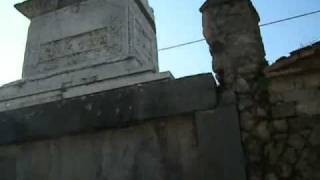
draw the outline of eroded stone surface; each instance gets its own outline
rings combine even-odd
[[[0,88],[0,112],[10,110],[22,108],[64,99],[65,99],[96,93],[113,89],[118,88],[134,85],[151,81],[156,81],[167,80],[172,79],[172,75],[168,72],[162,73],[150,73],[146,72],[144,73],[131,73],[127,76],[109,79],[103,79],[99,80],[99,78],[95,76],[91,77],[85,77],[84,75],[82,79],[67,79],[71,76],[60,76],[61,80],[63,82],[57,81],[52,81],[52,79],[56,79],[57,77],[50,78],[42,80],[29,81],[25,82],[17,82],[17,84],[13,84]],[[91,72],[87,71],[89,73]]]
[[[319,42],[292,52],[289,57],[284,57],[265,69],[263,45],[260,37],[258,25],[259,18],[249,0],[236,1],[220,0],[208,0],[201,9],[203,13],[203,20],[204,34],[214,56],[214,70],[221,78],[223,91],[234,91],[237,97],[243,145],[247,155],[247,160],[248,179],[253,180],[267,179],[274,180],[281,179],[285,180],[290,179],[319,179],[320,159],[319,152],[319,117],[320,113],[319,92],[320,44]]]
[[[16,5],[17,9],[31,18],[23,71],[23,79],[0,88],[0,111],[16,109],[25,107],[88,94],[141,83],[148,81],[154,81],[173,78],[170,73],[158,73],[157,49],[153,13],[146,0],[86,0],[55,0],[50,2],[35,0],[30,0]]]
[[[140,65],[129,67],[132,69],[143,69],[147,68],[151,71],[157,71],[158,67],[157,60],[157,52],[155,31],[153,25],[153,19],[150,20],[150,13],[145,13],[147,6],[147,2],[142,3],[142,7],[140,1],[120,0],[91,0],[87,1],[79,1],[71,3],[67,3],[63,8],[58,8],[46,13],[37,16],[31,19],[31,24],[29,30],[23,73],[23,77],[28,78],[44,76],[66,71],[72,69],[83,68],[102,63],[117,67],[116,62],[125,61],[129,58],[134,58]],[[31,9],[41,9],[44,5],[35,6]],[[25,3],[37,4],[36,0]],[[95,72],[94,67],[91,74],[101,75]]]
[[[20,108],[13,110],[0,112],[0,144],[8,144],[50,138],[75,133],[85,132],[102,129],[123,127],[134,124],[138,124],[149,119],[176,115],[193,112],[193,111],[214,108],[217,102],[216,91],[213,77],[209,75],[200,75],[198,76],[185,78],[177,80],[171,80],[155,81],[123,88],[100,92],[92,93],[78,97],[59,99],[52,99],[48,102],[34,105],[30,107]],[[29,98],[31,102],[33,97]]]
[[[105,131],[93,134],[85,134],[38,142],[25,143],[20,145],[14,145],[0,148],[1,155],[4,157],[15,157],[12,161],[6,160],[5,164],[11,171],[6,172],[5,180],[25,179],[42,180],[49,180],[53,179],[66,180],[74,179],[83,180],[115,179],[119,180],[138,179],[153,179],[157,180],[168,179],[197,179],[197,175],[195,169],[199,168],[200,162],[196,164],[198,157],[195,132],[191,117],[178,117],[176,118],[171,118],[169,123],[164,122],[161,126],[159,122],[150,122],[143,125],[122,129]],[[0,158],[0,168],[2,162]],[[9,161],[14,166],[10,166]],[[176,168],[173,172],[171,168]]]
[[[216,110],[196,111],[190,110],[187,114],[153,119],[134,126],[102,130],[93,132],[38,141],[33,141],[10,145],[0,146],[0,166],[5,165],[4,169],[8,169],[5,180],[27,179],[38,180],[68,180],[72,179],[87,180],[115,179],[120,180],[140,179],[155,180],[174,180],[181,179],[185,180],[206,179],[234,179],[245,180],[244,162],[241,147],[238,124],[235,106],[223,106]],[[97,107],[93,106],[87,110],[92,110]]]

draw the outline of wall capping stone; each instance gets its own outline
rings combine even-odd
[[[38,16],[63,8],[67,6],[82,2],[88,0],[52,0],[48,1],[40,0],[27,0],[25,1],[14,5],[14,6],[18,11],[28,18],[31,19]],[[148,4],[143,0],[135,0],[135,1],[139,6],[146,16],[148,16],[148,20],[151,20],[150,23],[153,24],[155,31],[154,17],[152,8],[150,8]]]
[[[75,134],[103,129],[125,127],[132,124],[140,123],[146,120],[195,112],[195,111],[213,109],[216,105],[217,101],[216,92],[216,86],[213,78],[211,74],[203,74],[201,75],[193,76],[175,80],[169,80],[150,82],[138,85],[117,89],[75,98],[67,99],[15,110],[0,113],[0,130],[2,134],[0,137],[0,145],[9,144],[58,137],[70,134]]]

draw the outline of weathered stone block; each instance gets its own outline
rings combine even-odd
[[[294,103],[283,103],[276,105],[272,107],[272,114],[273,118],[281,118],[294,116],[296,113],[296,104]]]
[[[0,180],[100,180],[104,179],[117,180],[192,180],[221,179],[232,180],[236,178],[240,180],[245,180],[243,162],[239,162],[241,158],[240,151],[235,150],[241,147],[239,136],[239,130],[236,126],[237,122],[229,112],[235,112],[235,108],[226,108],[217,112],[217,119],[212,117],[210,111],[200,113],[201,115],[197,115],[193,112],[187,115],[154,119],[139,125],[111,130],[103,130],[92,133],[68,136],[46,140],[23,143],[16,145],[6,145],[0,147]],[[223,127],[230,127],[234,133],[227,133],[228,137],[223,136],[225,133]],[[195,119],[202,126],[197,129]],[[16,149],[20,149],[19,153],[11,152]],[[219,118],[226,115],[229,119]],[[217,131],[212,131],[213,126]],[[202,130],[198,135],[197,130]],[[220,152],[224,155],[213,153]],[[194,119],[195,115],[199,118]]]
[[[315,129],[312,130],[312,134],[311,135],[309,141],[313,146],[317,146],[320,147],[320,125],[317,126],[313,128]]]
[[[270,140],[271,136],[270,130],[269,129],[269,125],[267,121],[262,121],[264,122],[260,122],[257,126],[255,130],[255,134],[259,139],[263,141],[267,141]]]
[[[6,157],[1,154],[0,157],[0,179],[3,180],[15,180],[16,178],[16,162],[15,158]]]
[[[283,154],[283,157],[282,157],[286,162],[291,164],[295,164],[298,158],[297,151],[293,148],[287,148]]]
[[[265,179],[268,180],[278,180],[279,179],[275,173],[269,173],[271,174],[267,174]]]
[[[270,98],[270,99],[272,103],[281,102],[294,102],[309,101],[313,101],[317,99],[320,99],[320,92],[318,89],[314,88],[310,88],[310,89],[305,88],[303,89],[295,89],[287,91],[279,92],[275,92],[271,93]]]
[[[288,126],[287,120],[274,120],[272,123],[273,127],[276,131],[281,133],[285,133],[287,132],[289,127]]]
[[[309,74],[303,75],[305,74],[300,75],[292,76],[279,77],[272,79],[269,89],[272,93],[282,92],[289,91],[297,89],[303,89],[314,88],[318,88],[320,85],[320,80],[319,82],[320,76],[320,74],[314,73],[313,74]]]
[[[101,79],[95,76],[86,78],[86,75],[90,75],[90,70],[87,70],[82,76],[72,77],[64,75],[51,77],[44,79],[32,81],[23,81],[8,85],[0,88],[0,111],[11,110],[41,104],[64,99],[81,96],[113,89],[120,88],[143,83],[153,81],[160,81],[165,80],[172,79],[172,75],[168,72],[162,73],[131,73],[127,76],[109,79]],[[103,66],[99,68],[103,73],[103,69],[106,71],[112,67],[107,68]],[[121,70],[127,66],[118,66]]]
[[[0,111],[16,109],[30,106],[104,91],[137,84],[149,81],[155,81],[173,78],[170,73],[158,73],[158,66],[155,23],[154,22],[153,11],[149,6],[147,0],[53,0],[49,2],[40,0],[29,0],[16,5],[17,9],[31,20],[29,31],[23,71],[23,79],[4,86],[0,88]]]
[[[30,0],[16,6],[20,11],[31,19],[27,44],[23,74],[25,78],[44,76],[82,68],[91,68],[92,75],[102,75],[95,72],[95,65],[107,64],[109,66],[118,66],[118,62],[125,61],[131,58],[138,63],[128,68],[140,70],[147,68],[151,71],[158,71],[156,37],[152,9],[148,6],[147,1],[117,0],[107,0],[69,1],[57,0],[46,3],[36,0]],[[78,76],[75,72],[74,76]]]
[[[253,129],[256,124],[257,123],[252,115],[253,114],[251,114],[247,112],[243,112],[245,113],[241,113],[241,119],[240,124],[241,130],[245,131],[249,131]]]
[[[268,144],[267,144],[265,148],[264,147],[264,152],[265,156],[267,156],[269,160],[269,162],[268,163],[273,165],[277,163],[279,160],[280,156],[283,152],[284,151],[285,143],[282,142],[278,143],[272,142]]]
[[[319,115],[320,113],[320,99],[314,99],[314,100],[299,102],[297,105],[297,113],[304,115],[308,115],[310,116],[315,115]]]
[[[297,134],[292,134],[294,135],[290,135],[288,140],[288,144],[294,148],[298,150],[304,149],[302,148],[304,147],[306,142],[304,141],[306,141],[301,135]]]
[[[216,91],[214,81],[211,75],[201,75],[190,77],[177,80],[152,82],[114,90],[106,91],[85,96],[46,103],[25,108],[2,112],[0,114],[0,132],[2,132],[0,139],[0,144],[7,144],[38,139],[50,138],[72,133],[87,132],[94,129],[98,129],[122,127],[134,124],[140,123],[147,119],[157,118],[167,116],[188,113],[199,110],[210,109],[214,108],[217,102]]]
[[[295,132],[300,132],[306,130],[308,131],[316,126],[319,122],[320,121],[316,118],[312,118],[314,117],[299,115],[301,116],[293,117],[295,118],[290,118],[288,121],[290,131]]]
[[[208,177],[214,177],[217,179],[229,179],[227,180],[237,179],[241,180],[246,179],[244,156],[241,144],[240,129],[239,121],[237,113],[237,109],[235,105],[220,105],[218,108],[212,111],[201,111],[196,114],[196,121],[197,133],[199,141],[199,147],[201,162],[208,162],[206,169],[202,169],[202,175],[200,179],[208,179]],[[219,166],[214,165],[218,162]]]

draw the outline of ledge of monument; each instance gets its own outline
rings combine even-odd
[[[21,3],[15,4],[14,7],[21,13],[28,18],[31,19],[38,16],[55,10],[58,9],[59,5],[58,0],[52,0],[48,1],[40,0],[28,0]],[[69,3],[73,3],[83,0],[73,0]]]
[[[192,76],[174,80],[174,79],[162,81],[154,81],[107,91],[47,103],[19,109],[1,112],[0,115],[0,145],[19,143],[44,139],[49,139],[68,135],[95,131],[105,129],[126,127],[143,123],[144,121],[159,119],[163,117],[169,117],[192,113],[203,110],[213,109],[217,103],[216,87],[215,82],[211,74],[202,74],[200,75]]]
[[[14,5],[15,8],[21,13],[28,18],[31,19],[34,17],[36,17],[56,10],[73,4],[82,2],[88,0],[26,0],[26,1]],[[143,12],[147,12],[146,15],[153,21],[154,21],[154,17],[153,10],[149,5],[147,0],[135,0],[135,1],[142,10]]]
[[[66,79],[69,83],[65,84],[62,80],[55,82],[51,78],[47,79],[31,80],[25,80],[25,79],[13,82],[0,87],[0,113],[6,111],[18,109],[47,103],[55,101],[62,100],[96,93],[103,92],[109,90],[127,87],[148,82],[168,80],[174,78],[170,72],[154,73],[150,71],[140,71],[138,72],[134,72],[125,75],[112,78],[96,79],[89,78],[81,80],[83,82],[77,81],[69,81],[68,76],[61,74],[60,78]]]

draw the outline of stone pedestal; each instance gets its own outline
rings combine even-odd
[[[14,109],[93,93],[149,81],[167,79],[172,77],[170,73],[158,73],[158,60],[156,34],[153,11],[145,0],[28,0],[15,6],[19,11],[31,20],[28,37],[23,70],[23,79],[0,88],[0,111]]]
[[[114,67],[126,65],[128,68],[121,70],[115,68],[114,76],[119,76],[131,69],[138,71],[158,71],[156,36],[152,11],[148,5],[144,2],[128,0],[90,0],[86,1],[80,0],[67,1],[63,0],[48,1],[43,1],[31,0],[15,6],[19,11],[31,19],[28,38],[23,71],[23,77],[28,78],[39,77],[60,73],[67,71],[73,71],[72,76],[81,76],[84,69],[90,69],[90,77],[95,75],[101,78],[110,75],[112,70],[104,72],[95,72],[96,67]]]

